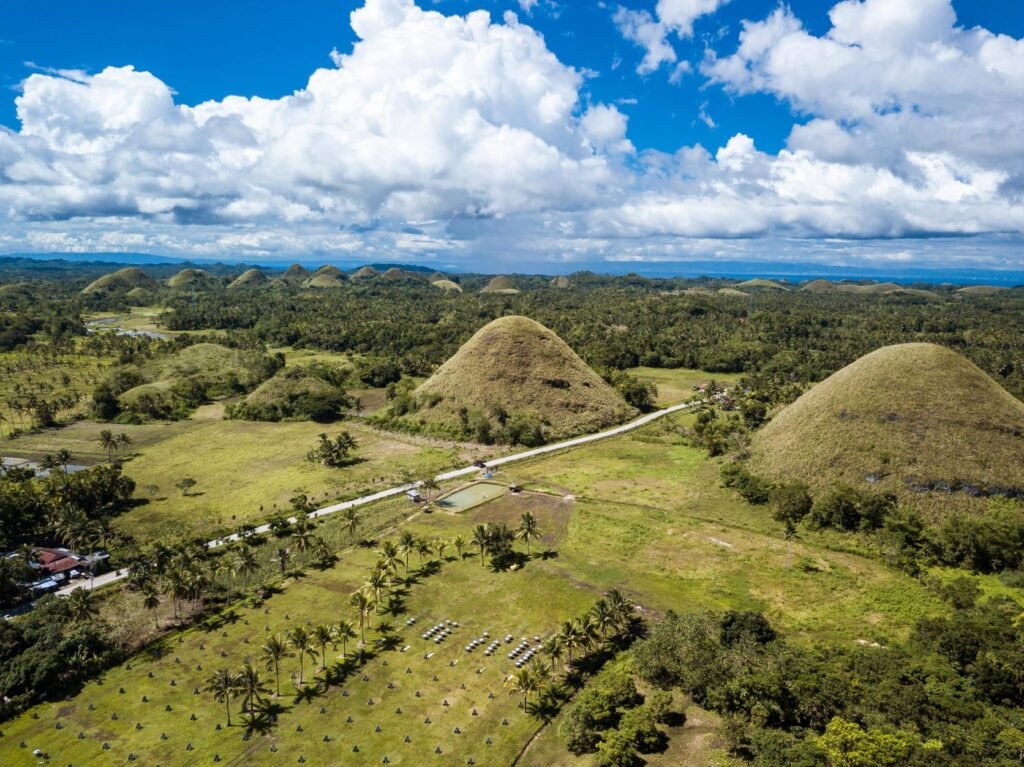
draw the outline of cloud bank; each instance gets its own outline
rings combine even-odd
[[[709,52],[697,74],[741,100],[746,94],[769,94],[790,106],[798,119],[782,152],[764,153],[742,132],[717,147],[683,146],[673,154],[638,150],[629,139],[628,117],[614,105],[590,101],[582,72],[558,60],[538,33],[510,12],[498,21],[482,10],[455,17],[420,8],[411,0],[369,0],[350,16],[358,40],[349,53],[332,53],[333,67],[316,70],[303,89],[281,99],[234,96],[190,106],[176,101],[172,85],[130,67],[31,74],[16,101],[21,130],[0,129],[0,250],[127,250],[243,258],[310,253],[475,263],[483,257],[526,263],[753,256],[769,240],[776,257],[787,242],[976,235],[1014,240],[1024,233],[1024,40],[959,26],[950,0],[843,0],[830,9],[831,30],[816,37],[786,7],[744,25],[736,51]],[[670,41],[692,35],[694,20],[718,10],[722,0],[660,0],[651,12],[618,10],[616,20],[625,35],[646,47],[641,67],[650,73],[678,59]],[[903,254],[905,244],[881,244],[870,252]],[[803,244],[795,257],[811,258]]]

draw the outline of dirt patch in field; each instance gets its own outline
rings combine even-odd
[[[541,543],[546,546],[554,545],[564,536],[574,504],[561,498],[539,493],[522,492],[507,495],[485,504],[470,512],[476,521],[483,523],[504,523],[513,528],[518,525],[523,514],[530,511],[536,518],[542,534]]]

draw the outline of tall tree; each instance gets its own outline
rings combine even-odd
[[[281,661],[293,655],[286,640],[277,635],[269,639],[261,648],[261,655],[266,665],[267,670],[273,670],[275,674],[276,694],[280,698],[280,665]]]
[[[231,716],[230,703],[233,697],[237,697],[241,689],[241,680],[239,675],[226,669],[221,669],[216,671],[207,679],[205,691],[212,694],[216,702],[224,703],[226,709],[227,721],[228,726],[231,727]]]
[[[304,660],[307,655],[314,660],[316,660],[315,641],[311,633],[303,626],[299,626],[290,630],[287,635],[289,642],[298,656],[300,663],[299,684],[301,687],[304,683]]]
[[[515,534],[526,543],[528,556],[531,556],[530,545],[531,540],[539,539],[541,534],[536,518],[531,512],[527,511],[522,515],[519,526]]]

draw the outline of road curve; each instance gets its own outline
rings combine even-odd
[[[694,407],[698,401],[675,405],[647,414],[627,423],[610,429],[487,461],[486,466],[492,468],[522,461],[627,433],[668,415]],[[347,509],[360,507],[385,499],[401,495],[419,486],[420,481],[394,487],[315,510],[308,515],[311,519],[324,517]],[[91,583],[84,579],[63,588],[55,593],[64,596],[79,588],[98,588],[121,580],[127,576],[127,570],[119,570],[98,576]],[[471,476],[481,471],[475,465],[438,474],[435,478],[439,482]],[[239,540],[239,534],[232,534],[221,538],[214,539],[207,542],[208,548],[216,548]],[[268,523],[255,528],[255,534],[267,533],[271,528]],[[291,516],[290,521],[294,522],[296,518]]]

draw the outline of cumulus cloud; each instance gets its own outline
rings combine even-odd
[[[535,31],[510,17],[496,24],[485,11],[452,18],[418,8],[411,0],[370,0],[350,16],[359,40],[349,54],[335,54],[336,67],[315,71],[304,88],[282,99],[232,97],[191,106],[176,103],[172,89],[150,73],[112,66],[94,75],[31,74],[16,102],[22,131],[0,135],[0,163],[4,172],[0,203],[27,219],[137,214],[186,222],[218,223],[278,219],[287,222],[427,218],[467,215],[501,216],[549,207],[587,204],[612,180],[607,161],[596,148],[624,142],[625,123],[615,108],[596,105],[584,116],[578,99],[583,75],[558,61]]]
[[[497,252],[519,264],[610,259],[629,261],[755,255],[760,241],[807,259],[815,243],[847,260],[856,248],[833,241],[881,241],[860,251],[865,259],[897,263],[909,252],[977,258],[958,246],[941,251],[897,242],[904,237],[971,235],[999,242],[1002,259],[1024,231],[1024,42],[980,28],[959,27],[949,0],[844,0],[832,7],[830,31],[814,36],[786,6],[744,26],[735,51],[710,55],[697,73],[737,97],[762,92],[790,105],[798,120],[781,152],[765,152],[750,134],[738,133],[716,147],[684,146],[671,153],[635,148],[626,113],[587,95],[587,74],[558,60],[538,33],[510,13],[497,22],[483,11],[448,17],[405,0],[369,0],[350,17],[358,41],[291,95],[280,99],[234,96],[194,105],[180,103],[171,85],[128,65],[95,72],[51,71],[30,74],[17,100],[20,131],[0,129],[0,250],[126,250],[251,258],[315,253],[337,258],[389,260],[400,256],[474,263]],[[722,5],[710,0],[658,4],[656,14],[618,10],[621,22],[651,44],[650,70],[678,61],[665,36],[691,34],[693,19]],[[708,128],[715,125],[703,99],[693,109]]]
[[[694,21],[702,16],[713,14],[730,0],[658,0],[654,14],[644,10],[632,10],[619,6],[612,17],[620,32],[626,39],[644,49],[645,53],[637,69],[638,74],[648,74],[657,70],[663,65],[676,63],[677,55],[670,40],[672,35],[682,38],[692,37]],[[689,69],[688,62],[682,62],[673,68],[671,79],[676,83]]]

